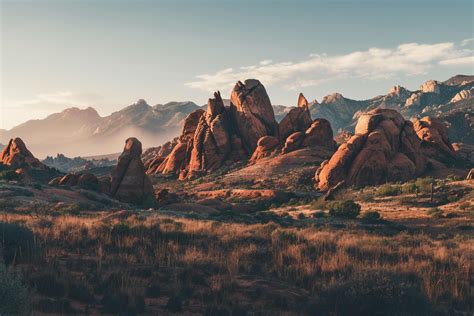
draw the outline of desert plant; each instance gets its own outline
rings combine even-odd
[[[317,313],[324,315],[328,314],[333,315],[431,315],[431,307],[426,296],[421,287],[421,282],[412,275],[402,275],[398,273],[379,271],[367,271],[353,276],[342,283],[336,283],[322,292],[318,302],[312,309],[317,309]],[[316,312],[312,310],[309,313]]]
[[[356,203],[352,200],[345,200],[341,201],[332,201],[327,204],[327,206],[329,210],[329,216],[348,218],[356,218],[360,213],[360,209],[361,209],[360,205]]]
[[[401,193],[401,190],[400,185],[386,184],[379,186],[376,192],[376,195],[379,196],[395,196]]]
[[[381,218],[381,216],[379,212],[375,211],[367,211],[362,214],[361,218],[363,221],[371,223],[379,221]]]
[[[443,216],[443,212],[438,208],[437,208],[433,207],[435,208],[430,208],[427,212],[427,214],[434,218],[442,218]]]
[[[4,171],[0,171],[0,180],[4,180],[9,181],[19,180],[20,179],[20,175],[18,174],[13,170],[6,170]]]
[[[426,178],[419,178],[415,181],[415,185],[416,185],[420,193],[427,193],[431,192],[431,188],[433,179],[428,177]]]
[[[30,315],[30,305],[28,289],[22,282],[19,275],[9,272],[4,264],[0,264],[0,315]]]
[[[34,245],[34,236],[31,230],[23,226],[17,224],[0,222],[0,244],[3,248],[3,257],[5,264],[9,265],[17,260],[26,258],[30,256],[32,252]]]

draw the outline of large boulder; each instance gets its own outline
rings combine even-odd
[[[322,163],[315,176],[316,183],[319,189],[325,191],[337,185],[342,182],[346,185],[360,186],[381,184],[390,181],[404,181],[420,175],[425,170],[426,160],[422,153],[419,140],[410,121],[406,121],[397,111],[388,109],[376,109],[360,116],[355,129],[355,134],[345,143],[341,145],[331,159]]]
[[[278,124],[275,119],[273,108],[264,86],[258,80],[252,79],[248,79],[243,83],[240,81],[237,82],[231,94],[231,104],[236,107],[235,116],[236,124],[244,146],[250,154],[256,149],[258,140],[264,136],[278,136]]]
[[[110,195],[118,200],[129,203],[140,204],[149,199],[154,199],[154,191],[151,183],[148,177],[145,173],[145,168],[141,159],[142,151],[142,144],[137,138],[130,138],[126,140],[124,149],[118,160],[117,166],[112,170],[110,178]]]
[[[279,141],[276,137],[272,136],[265,136],[260,138],[257,144],[257,148],[256,149],[252,155],[249,161],[249,163],[254,163],[259,160],[270,156],[275,153],[276,153],[277,150],[279,145]]]
[[[413,125],[417,135],[421,141],[421,147],[423,154],[429,158],[440,162],[449,164],[454,162],[456,159],[456,153],[448,138],[448,131],[446,125],[441,119],[428,117],[422,117],[424,118],[414,120]]]

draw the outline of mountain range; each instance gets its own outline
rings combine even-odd
[[[137,102],[107,116],[101,117],[94,108],[90,107],[85,109],[69,108],[59,113],[54,113],[43,119],[31,120],[17,126],[9,130],[0,130],[0,143],[6,144],[10,138],[20,137],[26,141],[33,152],[39,157],[60,153],[73,157],[78,156],[97,155],[117,152],[123,145],[125,139],[129,137],[134,136],[140,139],[149,146],[158,145],[177,135],[180,131],[182,120],[191,112],[200,107],[192,102],[172,102],[151,106],[144,100],[140,98]]]
[[[138,137],[147,148],[161,144],[180,134],[185,116],[201,107],[192,102],[172,102],[151,106],[142,98],[137,102],[102,118],[93,107],[84,109],[70,108],[42,119],[28,121],[9,130],[0,130],[0,143],[5,144],[13,137],[20,137],[28,143],[30,148],[37,156],[42,157],[60,152],[68,156],[76,156],[99,155],[116,152],[122,147],[125,139],[132,136]],[[458,75],[443,82],[432,80],[423,83],[418,90],[412,91],[400,86],[394,86],[384,95],[380,95],[367,100],[353,100],[336,93],[326,96],[319,102],[315,100],[309,103],[309,108],[313,118],[324,118],[330,121],[334,134],[344,130],[353,132],[355,123],[362,113],[377,108],[397,109],[406,119],[427,116],[443,117],[449,123],[457,128],[450,128],[450,137],[452,141],[474,144],[474,76]],[[291,108],[283,105],[273,105],[277,121],[287,114]],[[230,101],[224,98],[224,104],[228,105]]]

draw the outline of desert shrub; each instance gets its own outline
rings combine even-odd
[[[401,192],[401,190],[400,185],[386,184],[379,186],[376,192],[376,195],[379,196],[395,196],[400,194]]]
[[[427,212],[428,215],[434,218],[441,218],[443,217],[443,213],[440,209],[436,208],[430,208]]]
[[[77,311],[71,306],[71,304],[70,300],[62,298],[61,299],[57,299],[45,298],[47,299],[42,299],[37,302],[35,310],[36,309],[45,313],[66,314],[73,314]]]
[[[415,184],[420,192],[423,193],[427,193],[431,192],[431,188],[432,178],[418,178],[415,182]]]
[[[63,281],[58,279],[54,274],[47,272],[31,277],[30,280],[31,285],[40,293],[46,296],[59,298],[64,296],[66,292],[66,289]]]
[[[461,204],[460,203],[459,208],[461,210],[469,210],[471,207],[469,202],[466,202]]]
[[[332,201],[327,204],[327,206],[329,210],[329,215],[332,216],[337,217],[352,218],[356,218],[359,214],[361,209],[360,205],[356,203],[352,200],[343,200],[341,201]]]
[[[274,230],[271,235],[273,243],[278,244],[294,244],[298,243],[298,236],[293,232],[291,232],[283,230]]]
[[[0,171],[0,180],[4,180],[9,181],[19,180],[20,179],[20,175],[18,174],[13,170],[3,170],[5,171]]]
[[[361,219],[366,222],[368,222],[370,223],[379,221],[381,218],[381,216],[379,212],[375,211],[368,211],[363,213]]]
[[[418,188],[416,184],[417,183],[412,182],[408,182],[401,185],[401,192],[405,194],[411,194],[416,193]]]
[[[118,292],[110,294],[106,294],[103,298],[101,302],[103,306],[101,310],[102,313],[112,314],[129,315],[135,315],[144,312],[145,308],[145,302],[143,297],[138,295],[132,296],[126,294],[122,292]]]
[[[93,293],[83,284],[76,282],[78,281],[74,281],[68,284],[68,297],[69,297],[75,300],[86,303],[91,303],[95,301],[95,299]]]
[[[28,289],[22,282],[19,275],[11,273],[7,270],[5,264],[0,264],[0,315],[30,315],[30,305]]]
[[[158,282],[154,281],[156,282],[151,282],[147,287],[145,293],[146,297],[155,298],[160,296],[161,292],[161,288]]]
[[[317,308],[317,310],[311,310],[310,313],[316,313],[320,315],[431,315],[431,308],[428,299],[421,286],[421,282],[415,276],[382,271],[367,271],[354,276],[340,283],[336,283],[322,292],[318,303],[310,309]]]
[[[322,211],[317,211],[312,214],[313,218],[324,218],[326,215],[326,213]]]
[[[168,300],[166,307],[167,309],[173,312],[178,312],[182,310],[182,299],[178,296],[171,296]]]
[[[125,223],[119,223],[114,225],[111,232],[112,236],[123,236],[128,235],[130,231],[130,227]]]
[[[298,219],[300,219],[301,220],[306,218],[305,214],[301,212],[301,213],[298,214]]]
[[[3,258],[6,265],[8,265],[13,262],[19,260],[27,258],[32,254],[32,250],[34,246],[34,236],[31,230],[23,226],[16,224],[10,223],[0,222],[0,244],[3,248]]]
[[[319,198],[310,203],[310,209],[313,210],[326,210],[328,202],[323,198],[325,197],[319,197]]]

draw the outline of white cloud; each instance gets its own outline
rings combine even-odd
[[[471,72],[473,68],[472,67],[474,67],[474,56],[467,56],[463,57],[460,57],[448,59],[440,61],[441,66],[442,65],[449,66],[471,66],[471,70]]]
[[[383,48],[373,47],[363,51],[357,51],[341,55],[312,54],[306,59],[298,61],[274,62],[270,59],[262,61],[255,65],[236,68],[228,68],[214,73],[198,75],[195,80],[185,84],[186,86],[211,92],[217,90],[228,90],[236,81],[251,78],[257,78],[266,85],[282,84],[286,89],[296,89],[304,87],[321,85],[321,83],[337,79],[352,78],[360,78],[373,80],[386,79],[398,75],[404,75],[408,76],[422,74],[435,66],[474,65],[473,56],[473,50],[465,48],[470,39],[458,44],[447,42],[432,44],[405,43],[393,48]]]

